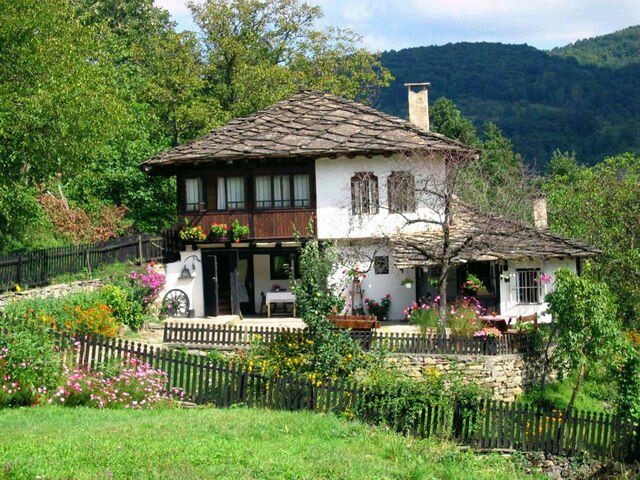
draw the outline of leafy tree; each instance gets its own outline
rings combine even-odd
[[[546,298],[549,304],[549,310],[554,319],[550,341],[555,341],[556,347],[551,358],[555,364],[577,374],[572,391],[572,395],[567,408],[571,412],[588,366],[609,359],[618,351],[621,344],[620,325],[617,319],[617,306],[614,298],[606,284],[592,280],[586,277],[581,277],[565,269],[560,269],[556,274],[554,289]]]
[[[478,144],[478,137],[475,125],[468,119],[464,117],[453,101],[445,97],[439,97],[430,109],[430,121],[432,130],[436,132],[471,146]]]
[[[321,30],[315,26],[322,15],[321,8],[296,0],[275,0],[267,2],[258,2],[251,0],[208,0],[203,3],[191,1],[189,5],[195,20],[202,32],[206,54],[208,87],[210,95],[218,99],[222,108],[233,116],[243,115],[265,107],[303,88],[326,90],[347,97],[366,101],[377,88],[388,84],[391,78],[387,70],[382,67],[377,57],[358,46],[361,37],[348,30],[332,28]]]
[[[640,282],[640,214],[640,156],[629,153],[608,158],[594,167],[579,166],[574,154],[556,152],[551,162],[551,172],[544,185],[549,204],[550,225],[554,231],[571,237],[582,238],[602,250],[602,254],[584,263],[584,273],[606,283],[619,298],[621,313],[627,325],[637,327],[640,316],[640,291],[637,287]]]

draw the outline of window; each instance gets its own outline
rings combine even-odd
[[[370,172],[358,172],[351,179],[352,209],[354,215],[371,214],[377,214],[379,209],[378,190],[378,178]]]
[[[389,211],[393,213],[400,213],[415,212],[416,208],[415,191],[415,180],[412,174],[408,172],[397,171],[391,173],[387,180],[388,194]]]
[[[540,280],[540,269],[516,269],[516,285],[517,299],[518,303],[529,304],[540,303],[542,296],[542,286]]]
[[[310,175],[294,175],[293,179],[294,185],[294,208],[303,208],[311,206],[310,185]]]
[[[374,256],[374,272],[377,274],[389,274],[389,256]]]
[[[202,179],[198,177],[199,178],[185,178],[184,182],[185,196],[185,212],[194,212],[202,210],[205,208],[204,198],[203,196]]]
[[[245,197],[245,181],[243,177],[220,177],[218,180],[217,205],[217,210],[240,210],[245,209],[246,204]]]
[[[298,263],[298,256],[295,254],[270,254],[270,280],[285,280],[289,279],[292,266],[293,266],[295,278],[300,278],[300,275]]]
[[[311,206],[310,185],[310,175],[275,175],[273,176],[261,175],[255,177],[255,188],[256,208],[306,208]]]

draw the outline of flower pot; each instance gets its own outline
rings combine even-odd
[[[412,286],[412,284],[410,283],[406,283],[404,284],[405,288],[410,289]]]

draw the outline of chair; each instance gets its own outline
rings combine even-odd
[[[533,323],[534,327],[534,330],[538,330],[538,318],[537,314],[531,314],[533,315],[524,316],[520,316],[518,319],[518,325],[523,324],[529,323]]]

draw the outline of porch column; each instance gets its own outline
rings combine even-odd
[[[239,299],[238,276],[238,266],[239,258],[238,251],[234,251],[229,255],[230,279],[230,291],[231,313],[237,315],[241,314]]]

